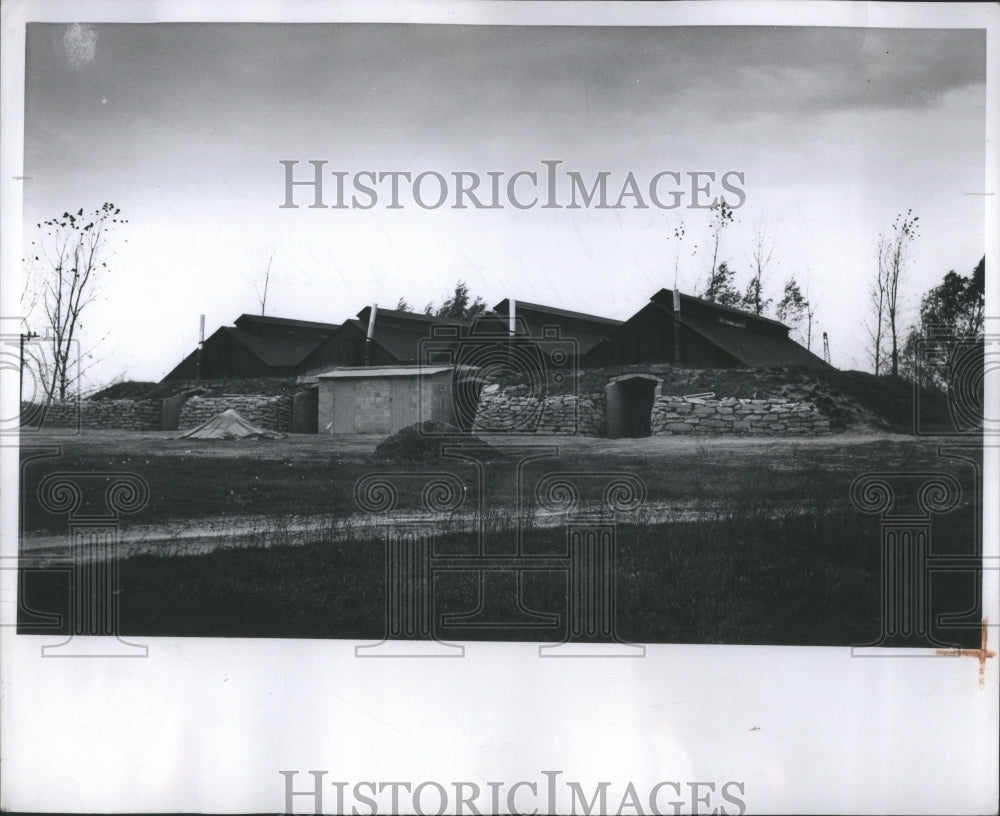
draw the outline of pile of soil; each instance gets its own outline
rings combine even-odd
[[[89,399],[93,400],[140,399],[162,399],[173,395],[176,390],[176,385],[143,381],[122,381],[110,385],[91,395]]]
[[[112,384],[89,396],[90,400],[115,399],[163,399],[194,390],[211,396],[234,395],[248,395],[279,396],[295,394],[305,387],[297,382],[295,378],[248,378],[244,379],[189,381],[174,381],[157,383],[141,381],[124,381]]]
[[[476,458],[487,462],[503,457],[500,451],[476,436],[462,431],[457,427],[448,423],[431,420],[405,427],[387,438],[376,447],[373,455],[377,461],[400,463],[432,463],[442,461],[441,450],[443,446],[477,447]],[[484,448],[489,450],[482,452]]]

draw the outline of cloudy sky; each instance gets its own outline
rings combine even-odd
[[[985,32],[978,31],[805,28],[606,28],[344,24],[114,24],[83,26],[33,24],[27,38],[25,146],[25,242],[39,220],[112,201],[130,221],[114,238],[115,254],[102,299],[91,312],[86,332],[108,334],[96,378],[159,379],[196,344],[198,315],[206,313],[208,332],[260,307],[253,284],[274,252],[267,313],[339,323],[372,301],[391,308],[401,296],[417,307],[441,298],[459,277],[491,304],[507,296],[625,319],[661,286],[672,286],[675,251],[669,237],[682,218],[688,235],[680,260],[680,288],[694,292],[705,282],[708,215],[695,209],[468,210],[284,208],[283,160],[327,160],[327,171],[541,172],[543,160],[561,160],[563,169],[648,179],[658,171],[742,171],[746,199],[719,252],[737,271],[741,288],[749,277],[751,236],[763,225],[776,241],[766,285],[773,296],[793,274],[818,303],[819,331],[828,330],[836,366],[867,368],[862,322],[876,236],[911,207],[922,227],[906,290],[910,307],[951,268],[967,274],[984,253]]]

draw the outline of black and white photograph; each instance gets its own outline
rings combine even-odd
[[[21,3],[5,4],[2,304],[3,808],[11,811],[377,813],[996,813],[998,805],[997,300],[997,7],[988,4],[636,3],[227,4]]]

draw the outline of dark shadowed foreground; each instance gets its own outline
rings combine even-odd
[[[435,529],[437,554],[475,554],[481,532],[486,549],[503,553],[520,534],[523,555],[550,559],[554,567],[521,574],[521,605],[529,614],[511,617],[503,596],[485,591],[476,569],[438,569],[427,591],[432,598],[432,633],[442,640],[514,640],[556,642],[565,638],[569,615],[568,577],[554,561],[567,553],[567,532],[578,519],[543,509],[537,497],[510,484],[515,446],[557,446],[555,455],[525,464],[520,473],[528,486],[555,469],[584,484],[596,474],[628,474],[641,482],[646,493],[642,509],[614,517],[614,632],[629,642],[836,645],[864,645],[879,638],[882,582],[879,517],[857,511],[850,501],[851,482],[864,473],[909,474],[932,471],[952,474],[963,492],[953,510],[932,519],[932,552],[967,556],[976,548],[977,474],[972,464],[937,453],[943,439],[847,435],[803,440],[584,439],[559,437],[491,437],[488,441],[507,454],[483,465],[481,486],[473,462],[440,460],[434,468],[468,486],[462,511],[419,517]],[[157,434],[88,433],[75,437],[39,436],[34,452],[62,443],[62,455],[29,461],[33,449],[23,447],[24,552],[46,552],[50,568],[23,572],[20,632],[42,634],[32,613],[68,613],[71,577],[57,551],[65,540],[68,520],[39,506],[34,493],[47,473],[135,472],[149,483],[149,504],[122,524],[122,542],[139,542],[119,564],[119,631],[129,635],[307,637],[379,640],[387,628],[387,516],[362,512],[355,489],[359,481],[383,471],[403,481],[421,468],[381,463],[371,456],[380,438],[291,437],[278,441],[189,443]],[[978,578],[973,571],[953,571],[932,577],[933,636],[940,644],[979,647]],[[418,485],[399,491],[393,519],[417,517],[423,498]],[[218,531],[187,551],[178,531],[193,527]],[[480,622],[491,618],[507,624],[483,629],[451,618],[478,608]],[[904,504],[917,498],[904,483],[895,498]],[[939,613],[962,613],[956,621],[939,620]],[[303,518],[324,520],[312,526],[291,523]]]

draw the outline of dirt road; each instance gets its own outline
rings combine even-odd
[[[177,439],[177,432],[138,432],[111,430],[84,430],[78,433],[60,428],[22,434],[21,447],[61,447],[64,455],[104,453],[110,456],[146,455],[173,457],[188,456],[218,459],[251,457],[256,459],[297,461],[330,456],[357,459],[367,458],[385,437],[374,435],[289,434],[282,440],[254,440],[228,441]],[[762,449],[772,450],[776,457],[791,449],[810,448],[825,448],[886,442],[905,444],[926,444],[928,438],[884,433],[844,434],[810,437],[725,437],[663,436],[617,439],[575,436],[528,434],[477,434],[485,442],[500,447],[532,445],[551,445],[570,455],[580,454],[629,458],[701,451],[739,453],[744,450],[757,457]]]

